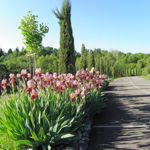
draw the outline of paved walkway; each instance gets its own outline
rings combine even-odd
[[[111,83],[109,89],[106,93],[108,98],[107,102],[107,106],[101,114],[95,116],[93,126],[90,137],[90,141],[88,150],[150,150],[150,81],[148,81],[138,77],[127,77],[121,78],[116,80]]]

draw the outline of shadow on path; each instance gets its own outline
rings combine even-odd
[[[122,94],[116,91],[118,87],[117,88],[114,86],[110,86],[108,91],[106,95],[107,95],[107,107],[100,113],[102,114],[96,114],[94,118],[93,127],[90,135],[90,139],[89,146],[88,150],[111,150],[109,149],[117,150],[115,149],[132,150],[143,149],[150,150],[150,136],[149,132],[150,130],[149,126],[146,126],[149,124],[150,102],[148,103],[146,98],[150,99],[150,94],[146,94],[134,93],[131,95],[127,95],[129,94],[125,92]],[[123,90],[125,86],[121,86],[119,87]]]

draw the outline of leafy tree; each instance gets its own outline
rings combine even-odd
[[[28,16],[24,16],[21,20],[21,22],[19,28],[20,29],[22,34],[24,38],[23,37],[24,43],[25,45],[27,50],[32,53],[35,52],[39,52],[41,48],[42,44],[42,40],[46,33],[48,33],[49,29],[47,26],[42,23],[40,24],[38,24],[37,18],[38,18],[37,16],[32,14],[30,10],[27,15]]]
[[[56,11],[53,11],[55,15],[59,20],[60,28],[60,43],[59,60],[59,72],[62,73],[66,73],[70,72],[71,73],[75,73],[75,57],[74,40],[72,31],[71,20],[71,4],[69,0],[64,0],[63,3],[61,10],[61,13],[57,8]]]

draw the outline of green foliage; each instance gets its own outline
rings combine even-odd
[[[81,65],[81,61],[80,57],[77,57],[76,60],[75,64],[76,70],[78,70],[82,69]]]
[[[100,71],[102,74],[106,74],[110,77],[117,78],[115,77],[132,76],[137,76],[149,74],[150,55],[148,54],[144,54],[140,53],[134,54],[128,53],[126,54],[116,50],[110,51],[103,50],[99,49],[95,49],[92,51],[87,51],[87,56],[86,60],[88,68],[91,69],[94,65],[96,69],[96,70]],[[82,65],[81,61],[82,62],[83,60],[82,53],[81,51],[81,56],[79,55],[77,56],[76,61],[76,68],[80,69]],[[93,56],[94,54],[94,58]]]
[[[75,57],[74,40],[72,31],[71,20],[71,4],[69,0],[64,0],[63,3],[62,7],[61,12],[57,9],[58,10],[54,11],[55,16],[59,19],[60,29],[60,43],[59,60],[59,72],[62,73],[75,73]]]
[[[43,55],[44,56],[53,54],[53,55],[57,56],[58,54],[58,49],[56,49],[52,47],[42,47],[42,49],[39,54],[39,56]]]
[[[21,92],[9,96],[9,101],[5,101],[3,106],[1,109],[4,115],[0,118],[0,133],[1,135],[5,134],[13,141],[14,145],[28,147],[35,149],[39,148],[43,149],[49,146],[53,147],[58,144],[69,142],[69,140],[73,140],[74,132],[81,128],[77,124],[83,119],[84,111],[81,107],[79,108],[77,103],[70,103],[69,97],[67,93],[64,95],[60,95],[57,93],[55,93],[52,96],[48,90],[44,93],[41,93],[40,99],[37,101],[33,101],[25,94]]]
[[[95,65],[94,53],[91,49],[88,56],[88,68],[91,69],[91,68],[96,66]]]
[[[87,55],[88,51],[86,49],[84,44],[82,44],[81,53],[81,63],[80,61],[81,65],[81,68],[86,69],[87,67]]]
[[[39,52],[41,49],[42,40],[46,33],[48,32],[49,28],[45,25],[43,23],[39,24],[38,23],[37,19],[38,17],[34,15],[29,11],[26,17],[25,15],[21,21],[19,28],[20,29],[22,34],[24,38],[23,38],[25,46],[26,46],[26,49],[32,53],[35,52]]]
[[[0,64],[0,79],[2,79],[8,76],[8,71],[6,65],[2,64]]]
[[[38,58],[38,67],[42,68],[43,73],[44,72],[48,72],[53,73],[54,72],[58,72],[58,61],[57,56],[53,55],[45,55],[47,56],[42,56]]]
[[[18,73],[19,72],[24,68],[28,68],[28,64],[27,55],[26,57],[24,56],[20,56],[16,57],[12,56],[12,58],[5,61],[4,64],[9,72],[14,73]]]
[[[8,54],[12,54],[13,52],[11,48],[8,50]]]
[[[147,80],[150,80],[150,75],[144,75],[146,76],[143,75],[142,77]]]
[[[134,76],[132,75],[145,75],[149,73],[150,55],[148,54],[143,54],[139,53],[135,54],[127,53],[127,54],[117,51],[109,51],[98,49],[94,49],[92,53],[94,53],[90,54],[90,51],[86,50],[86,55],[88,56],[84,60],[85,61],[87,66],[91,69],[91,66],[94,66],[95,63],[95,69],[99,71],[103,74],[106,74],[111,77]],[[16,47],[16,50],[8,52],[9,53],[4,53],[2,49],[3,54],[0,58],[0,64],[4,65],[5,67],[1,72],[1,73],[0,77],[5,76],[5,71],[9,72],[7,74],[10,72],[14,73],[18,72],[22,69],[24,68],[28,68],[28,59],[26,55],[27,54],[26,49],[19,50],[18,51]],[[38,56],[37,54],[37,63],[38,67],[42,67],[43,72],[59,72],[60,64],[59,50],[51,47],[42,47],[42,52],[41,50]],[[76,52],[75,55],[76,59],[75,64],[76,71],[77,70],[84,68],[83,65],[83,53]],[[94,54],[94,58],[93,60],[93,55]]]
[[[144,67],[142,71],[142,75],[149,75],[150,73],[150,66],[145,66],[147,67]]]
[[[4,51],[0,48],[0,57],[4,55]]]

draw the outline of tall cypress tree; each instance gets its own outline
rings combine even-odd
[[[55,16],[59,19],[60,29],[60,43],[59,60],[59,72],[62,73],[75,73],[75,57],[74,40],[72,31],[71,20],[71,4],[69,0],[64,0],[63,3],[62,7],[61,12],[57,9],[54,12]]]
[[[89,56],[89,66],[88,64],[89,68],[90,70],[91,68],[96,66],[95,65],[94,52],[91,50],[90,49]]]
[[[84,44],[82,44],[81,51],[81,68],[86,69],[87,67],[87,51]]]

